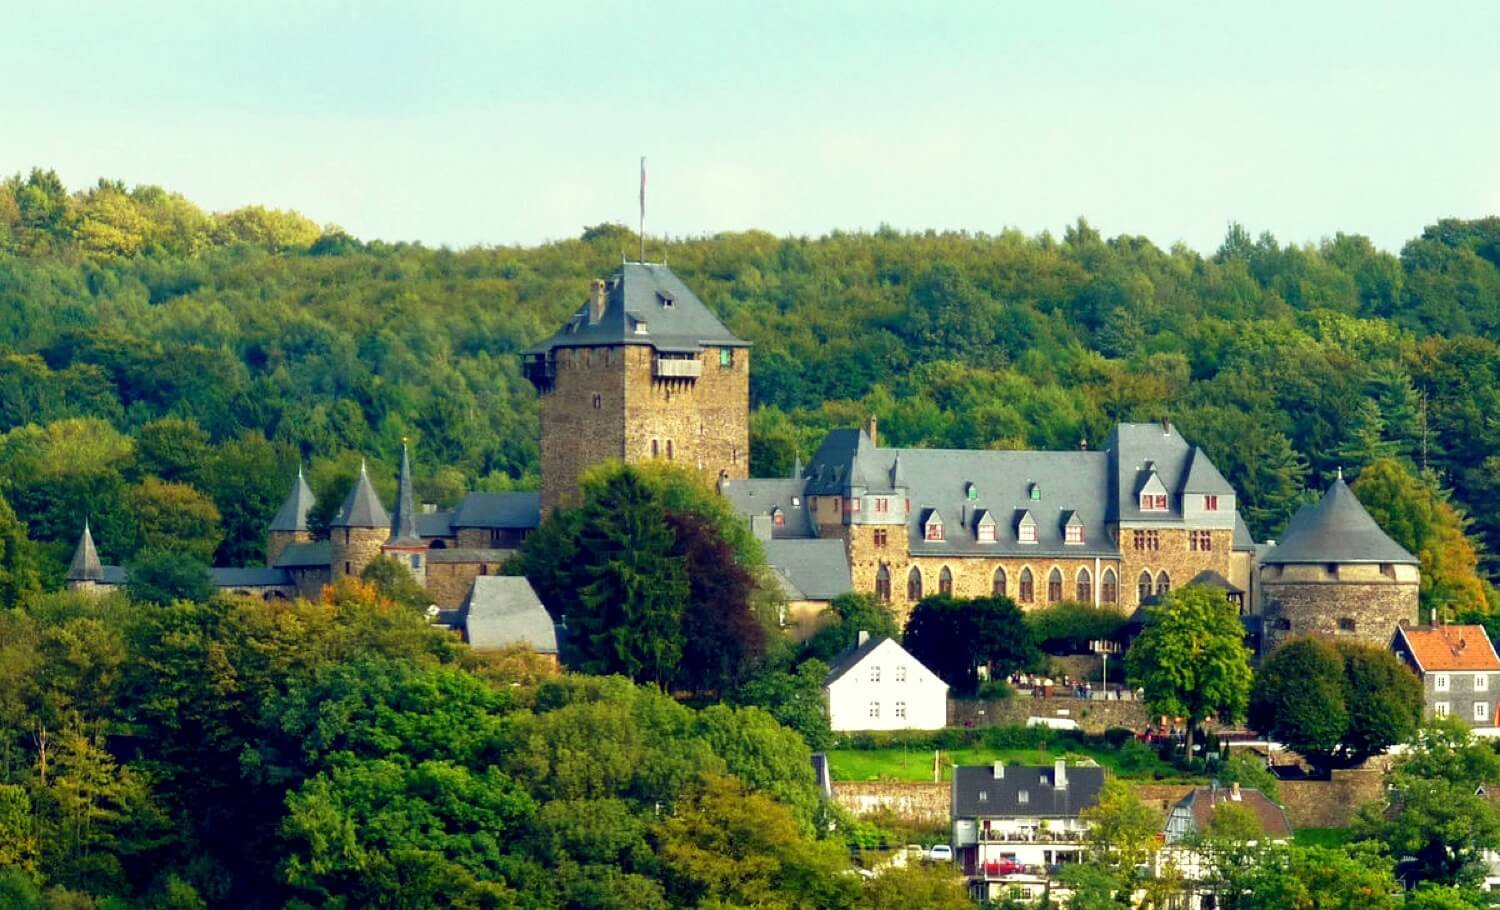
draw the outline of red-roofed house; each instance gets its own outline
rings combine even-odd
[[[1416,672],[1423,681],[1427,716],[1458,716],[1476,730],[1496,731],[1496,710],[1500,692],[1500,658],[1483,627],[1475,625],[1398,626],[1392,646],[1394,652]]]

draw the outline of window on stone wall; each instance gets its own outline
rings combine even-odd
[[[881,564],[878,569],[875,581],[875,590],[877,598],[883,602],[889,602],[891,599],[891,577],[887,565]]]
[[[1019,598],[1021,603],[1032,603],[1034,600],[1034,581],[1032,573],[1028,566],[1022,569],[1019,578]]]
[[[943,566],[940,572],[939,581],[939,593],[943,595],[952,595],[953,591],[953,577],[951,571],[947,566]]]
[[[908,577],[908,582],[907,599],[913,602],[921,600],[923,595],[922,592],[923,587],[921,574],[918,568],[911,567]]]
[[[993,576],[992,587],[992,593],[996,596],[1007,596],[1007,576],[1003,567],[996,569]]]
[[[1048,603],[1054,603],[1059,602],[1062,598],[1062,590],[1063,586],[1062,575],[1059,569],[1055,567],[1051,570],[1048,579]]]
[[[1117,585],[1117,578],[1115,572],[1111,569],[1106,569],[1103,574],[1101,584],[1101,600],[1103,603],[1112,604],[1116,603],[1118,598]]]
[[[1092,600],[1092,576],[1087,568],[1079,570],[1076,581],[1076,596],[1078,600],[1086,602]]]

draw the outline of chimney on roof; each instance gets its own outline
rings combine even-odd
[[[589,313],[589,322],[593,324],[601,321],[604,313],[607,300],[607,289],[606,282],[601,279],[595,279],[592,283],[591,289]]]
[[[1066,761],[1063,759],[1057,759],[1054,765],[1054,783],[1053,785],[1055,789],[1066,789],[1068,785],[1066,767]]]
[[[862,646],[868,642],[870,634],[867,630],[860,630],[857,634],[857,646]]]
[[[1232,782],[1230,788],[1230,800],[1236,802],[1241,801],[1241,795],[1240,784],[1237,782]]]
[[[878,447],[878,424],[877,417],[872,413],[868,419],[866,433],[872,445]]]
[[[993,778],[997,780],[1003,779],[1004,775],[1004,765],[1003,761],[997,760],[993,762],[992,769]]]

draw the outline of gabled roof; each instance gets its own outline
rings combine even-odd
[[[1259,822],[1266,839],[1280,841],[1289,839],[1294,835],[1283,809],[1257,789],[1251,788],[1234,789],[1222,787],[1196,787],[1173,806],[1173,810],[1186,809],[1191,816],[1194,830],[1199,833],[1207,831],[1216,810],[1225,805],[1238,805],[1250,810]]]
[[[606,299],[603,312],[595,319],[592,301],[586,301],[573,317],[552,337],[528,350],[527,355],[544,354],[563,347],[628,344],[648,345],[665,352],[695,352],[707,347],[750,347],[749,343],[733,335],[696,295],[665,265],[639,262],[623,264],[605,284]]]
[[[305,481],[302,469],[299,465],[296,479],[288,495],[268,527],[268,531],[283,532],[299,532],[308,530],[307,518],[315,503],[315,498],[310,488]]]
[[[518,576],[480,576],[474,580],[473,586],[462,607],[466,637],[472,648],[497,648],[524,643],[539,653],[557,654],[557,627],[527,580]]]
[[[1418,560],[1386,534],[1364,508],[1340,475],[1319,502],[1302,507],[1292,518],[1279,542],[1262,560],[1263,564],[1354,564],[1371,563],[1417,565]]]
[[[540,525],[540,498],[537,492],[507,492],[503,493],[468,493],[452,513],[451,528],[482,528],[523,530],[534,529]]]
[[[412,486],[411,469],[407,444],[403,441],[402,458],[398,482],[398,495],[396,509],[391,526],[391,537],[388,543],[394,546],[421,546],[422,542],[418,533],[416,523],[416,511]]]
[[[767,561],[788,588],[788,597],[799,600],[827,601],[850,592],[852,588],[851,571],[843,541],[836,539],[774,539],[763,543]]]
[[[359,475],[354,486],[348,495],[339,513],[331,523],[329,527],[373,529],[390,529],[391,519],[369,479],[365,463],[362,461]]]
[[[1397,647],[1402,644],[1422,672],[1470,671],[1500,671],[1500,659],[1483,626],[1476,625],[1441,625],[1418,627],[1397,627]]]
[[[1105,780],[1104,768],[1070,765],[1065,768],[1066,788],[1055,788],[1055,766],[1002,766],[1002,775],[997,779],[992,765],[979,766],[958,766],[954,768],[952,818],[959,819],[1026,817],[1031,818],[1073,818],[1097,802]],[[1027,793],[1027,801],[1022,804],[1020,794]]]
[[[104,572],[86,519],[79,541],[65,577],[67,581],[87,581],[100,582],[104,580]]]

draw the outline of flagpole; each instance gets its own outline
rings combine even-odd
[[[646,181],[645,158],[643,155],[640,160],[640,192],[639,201],[640,205],[639,240],[639,262],[644,263],[644,214]]]

